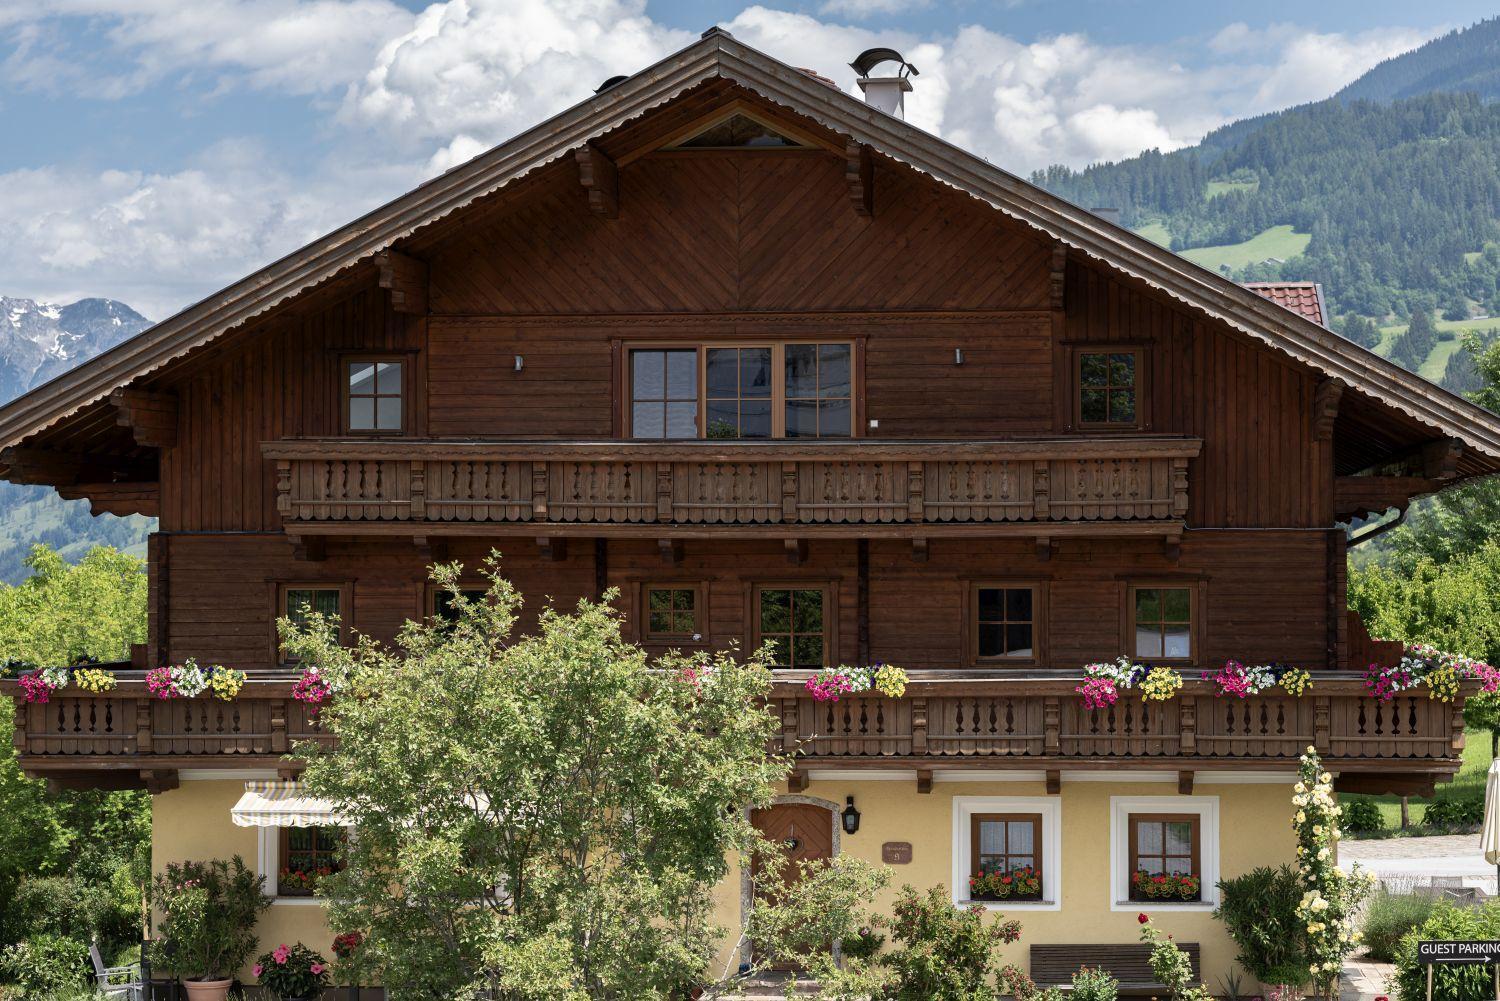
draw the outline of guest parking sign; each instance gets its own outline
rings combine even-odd
[[[1500,1001],[1500,941],[1466,940],[1462,941],[1418,941],[1418,963],[1427,967],[1427,1001],[1433,1001],[1433,969],[1439,966],[1486,966],[1495,971],[1496,999]]]

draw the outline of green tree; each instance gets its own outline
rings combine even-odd
[[[521,597],[502,579],[494,555],[486,564],[488,596],[471,602],[457,587],[459,566],[435,567],[432,578],[452,596],[454,624],[406,623],[394,648],[363,638],[341,647],[335,622],[314,616],[304,633],[280,623],[288,648],[318,669],[340,693],[323,713],[337,748],[302,747],[310,790],[332,802],[352,826],[344,871],[320,883],[336,930],[366,930],[373,966],[398,997],[414,999],[496,998],[500,999],[678,999],[689,986],[725,982],[733,972],[710,969],[723,932],[712,921],[712,889],[730,874],[730,860],[752,851],[774,852],[757,838],[746,808],[767,802],[789,763],[765,750],[778,725],[763,708],[771,678],[758,655],[742,664],[729,654],[668,655],[653,661],[621,636],[621,618],[607,605],[583,600],[572,613],[544,609],[535,635],[513,634]],[[754,871],[771,874],[746,935],[759,962],[826,946],[830,938],[853,933],[858,906],[882,881],[870,866],[844,859],[795,883],[797,894],[778,892],[783,867],[772,853]],[[804,920],[774,920],[777,897],[793,900]]]

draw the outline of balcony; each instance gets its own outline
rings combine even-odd
[[[1305,697],[1215,698],[1206,683],[1188,680],[1180,697],[1161,704],[1126,697],[1109,710],[1085,710],[1072,690],[1075,680],[1047,679],[914,680],[903,699],[850,695],[835,703],[816,703],[796,681],[778,682],[770,704],[781,724],[777,747],[798,757],[799,775],[813,768],[911,770],[920,781],[933,772],[971,769],[1057,772],[1119,767],[1190,774],[1196,771],[1290,769],[1307,746],[1317,746],[1345,791],[1421,791],[1458,770],[1463,742],[1462,705],[1429,699],[1424,693],[1383,703],[1369,697],[1347,671],[1321,676]],[[329,740],[302,703],[292,699],[290,678],[253,676],[235,701],[151,699],[142,672],[120,669],[118,688],[102,696],[68,690],[45,704],[17,704],[14,744],[24,770],[72,786],[171,788],[180,769],[285,769],[285,756],[299,740]],[[17,697],[16,681],[0,682],[0,696]]]
[[[904,441],[874,440],[728,442],[501,442],[412,440],[302,439],[267,442],[262,453],[277,464],[278,507],[289,533],[309,535],[427,533],[650,536],[762,535],[908,537],[972,534],[1065,535],[1177,535],[1188,508],[1188,461],[1200,453],[1201,440],[1181,437],[1102,436],[1091,438],[1039,438],[996,441]]]

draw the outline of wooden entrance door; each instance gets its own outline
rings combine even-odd
[[[751,870],[756,883],[758,897],[774,893],[796,877],[796,862],[812,862],[831,859],[833,854],[833,831],[834,815],[826,808],[808,804],[785,803],[751,811],[751,822],[768,840],[783,846],[789,863],[780,880],[764,879],[756,867]]]

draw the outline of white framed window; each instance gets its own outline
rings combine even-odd
[[[1219,855],[1219,798],[1215,796],[1167,796],[1111,796],[1109,906],[1112,911],[1172,910],[1177,911],[1211,911],[1218,905]],[[1196,869],[1191,873],[1201,881],[1198,900],[1132,899],[1132,880],[1139,866],[1176,873]],[[1181,851],[1168,845],[1172,830],[1180,830]],[[1149,864],[1141,861],[1149,855]]]
[[[280,885],[284,871],[292,868],[293,859],[285,857],[288,839],[286,833],[289,829],[277,827],[257,827],[257,848],[256,873],[264,878],[264,886],[274,905],[307,906],[320,906],[323,901],[311,892],[283,892]],[[333,829],[302,828],[302,832]]]
[[[1026,797],[959,796],[953,798],[952,843],[952,877],[950,883],[955,905],[965,906],[975,904],[991,910],[1059,910],[1063,858],[1061,842],[1061,804],[1059,796]],[[1041,900],[1010,899],[1006,900],[970,899],[970,878],[980,869],[1003,858],[1005,867],[1040,868]],[[981,854],[992,849],[995,855]]]

